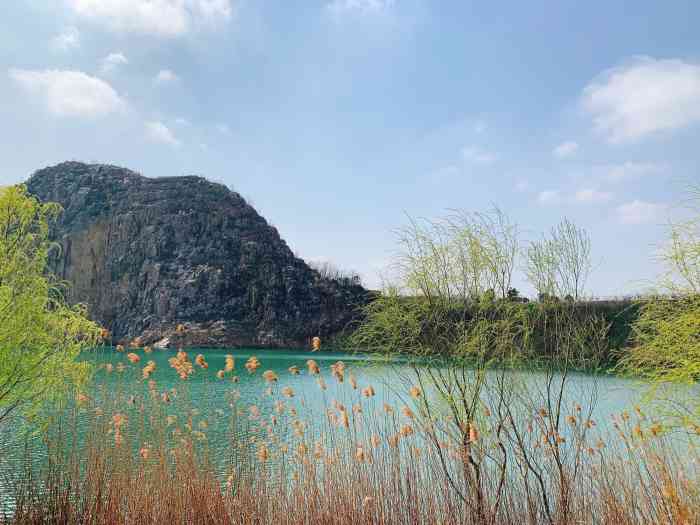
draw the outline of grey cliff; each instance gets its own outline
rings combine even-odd
[[[52,234],[62,248],[52,260],[52,270],[69,284],[69,301],[87,303],[90,315],[112,332],[115,343],[142,336],[144,343],[181,344],[192,346],[250,346],[273,347],[306,345],[312,336],[328,337],[341,331],[357,317],[357,308],[368,301],[368,291],[351,279],[326,279],[295,255],[272,227],[236,192],[197,176],[147,178],[127,169],[107,165],[66,162],[37,171],[26,184],[30,192],[43,201],[58,202],[65,208]],[[184,334],[175,333],[178,323],[186,327]]]

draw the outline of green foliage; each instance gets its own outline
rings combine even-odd
[[[502,300],[491,302],[481,302],[465,304],[457,301],[431,301],[423,297],[404,297],[393,290],[385,293],[366,306],[363,313],[363,321],[349,337],[349,346],[389,357],[399,355],[419,358],[442,357],[483,363],[496,358],[503,359],[509,357],[514,348],[513,339],[521,337],[525,324],[514,312],[523,309],[523,305]]]
[[[398,272],[402,291],[409,295],[421,295],[430,299],[467,300],[479,299],[488,290],[500,298],[506,297],[511,285],[518,249],[518,228],[503,211],[495,208],[486,213],[455,212],[450,216],[435,220],[411,220],[408,226],[398,231],[399,254],[396,258],[394,266]]]
[[[529,358],[534,362],[543,362],[548,367],[553,365],[561,368],[596,371],[607,366],[612,357],[610,342],[611,322],[595,303],[575,303],[568,301],[548,301],[532,305],[528,311],[532,328],[532,338],[529,348]]]
[[[61,211],[57,204],[42,204],[28,194],[23,186],[0,188],[0,421],[16,408],[30,415],[35,414],[45,401],[62,399],[68,386],[84,380],[88,371],[87,365],[77,363],[76,358],[82,349],[94,345],[99,337],[99,327],[87,319],[84,306],[68,306],[64,299],[62,286],[46,271],[50,251],[56,248],[49,242],[49,226]]]
[[[639,316],[632,326],[632,333],[633,346],[621,364],[621,369],[629,373],[643,377],[651,381],[654,386],[654,394],[662,393],[664,385],[671,383],[695,384],[700,380],[700,294],[691,294],[680,297],[660,297],[641,303]],[[682,426],[691,425],[700,430],[700,399],[696,398],[687,403],[674,404],[674,417],[679,418]]]
[[[700,294],[677,298],[659,298],[645,302],[641,307],[640,314],[633,326],[633,337],[635,348],[627,362],[638,373],[655,380],[693,383],[700,380]]]
[[[695,213],[689,220],[671,225],[669,241],[661,257],[666,266],[666,272],[660,280],[660,286],[668,295],[650,298],[639,304],[639,317],[632,323],[632,346],[621,364],[621,370],[650,379],[653,385],[652,393],[656,395],[668,384],[677,383],[696,384],[700,379],[700,188],[690,188],[689,209]],[[691,395],[687,402],[678,399],[667,405],[672,408],[672,413],[682,424],[691,426],[696,432],[700,432],[700,397]]]
[[[358,328],[351,333],[347,342],[350,347],[378,354],[387,355],[409,353],[430,354],[435,351],[435,341],[430,341],[424,333],[424,327],[430,314],[429,302],[401,296],[396,289],[389,289],[363,308],[363,321]]]
[[[349,346],[385,356],[433,357],[437,356],[460,360],[478,365],[527,363],[532,368],[541,362],[553,367],[560,364],[579,369],[597,369],[610,365],[614,357],[612,332],[615,325],[614,318],[624,307],[599,307],[594,303],[581,303],[575,304],[564,302],[524,303],[507,300],[498,300],[471,302],[431,302],[421,297],[406,297],[393,292],[384,294],[365,307],[362,324],[349,336]]]
[[[348,340],[352,347],[385,355],[438,356],[467,361],[476,366],[486,366],[494,360],[502,363],[546,356],[552,362],[565,355],[570,360],[573,346],[582,367],[598,366],[609,346],[600,342],[600,334],[607,334],[609,323],[594,311],[573,300],[562,302],[556,296],[541,292],[544,300],[538,304],[530,304],[520,300],[518,291],[510,286],[517,253],[519,227],[498,209],[486,214],[458,212],[446,218],[432,221],[411,221],[409,226],[399,231],[399,253],[396,260],[399,281],[395,287],[387,290],[365,308],[362,322]],[[590,265],[590,242],[585,231],[565,220],[553,230],[547,253],[556,259],[553,278],[564,283],[555,289],[560,292],[570,290],[580,296]],[[572,340],[587,331],[595,335],[593,349],[589,352],[580,349]]]

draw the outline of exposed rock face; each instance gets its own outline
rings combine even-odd
[[[70,283],[69,300],[87,303],[91,316],[112,331],[116,341],[141,336],[145,342],[165,341],[202,346],[291,346],[308,344],[310,336],[334,334],[343,329],[356,316],[356,308],[368,299],[367,291],[354,282],[324,279],[293,253],[275,230],[240,195],[219,184],[194,176],[149,179],[129,170],[113,166],[68,162],[37,171],[27,183],[29,191],[44,201],[56,201],[65,208],[53,235],[63,248],[52,264],[57,275]],[[175,327],[182,322],[186,328],[184,335],[175,334]]]

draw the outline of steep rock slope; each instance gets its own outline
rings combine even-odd
[[[176,340],[185,344],[220,346],[284,346],[305,344],[312,335],[331,335],[341,330],[356,316],[356,308],[369,298],[365,289],[349,280],[327,280],[294,255],[279,235],[238,193],[197,176],[146,178],[130,170],[114,166],[68,162],[37,171],[27,182],[28,190],[42,200],[59,202],[65,209],[53,233],[62,248],[52,264],[57,275],[70,283],[69,300],[87,303],[91,316],[111,330],[116,341],[140,336],[147,342]],[[186,326],[185,336],[175,335],[175,327],[182,322]]]

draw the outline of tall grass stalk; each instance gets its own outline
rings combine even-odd
[[[122,386],[89,396],[77,392],[76,403],[48,427],[42,449],[48,459],[39,471],[30,464],[18,475],[12,496],[14,509],[2,523],[191,524],[309,524],[324,523],[347,524],[542,524],[700,524],[699,457],[692,443],[681,450],[671,443],[661,423],[639,410],[616,415],[612,434],[591,418],[590,408],[566,397],[558,407],[546,405],[553,378],[532,389],[513,389],[507,401],[489,393],[505,377],[498,374],[485,378],[465,429],[459,429],[449,404],[423,411],[423,399],[436,393],[426,386],[408,384],[390,406],[376,396],[371,384],[358,384],[348,366],[336,363],[331,370],[311,368],[329,384],[338,382],[339,394],[333,400],[326,390],[319,390],[326,412],[315,410],[304,396],[258,377],[270,407],[250,407],[232,388],[226,424],[227,450],[223,454],[207,444],[211,428],[204,423],[216,416],[198,412],[184,379],[174,391],[160,389],[157,375],[178,373],[160,369],[145,381],[139,368],[126,368]],[[216,371],[195,371],[216,378]],[[133,388],[134,381],[143,382],[140,391]]]

